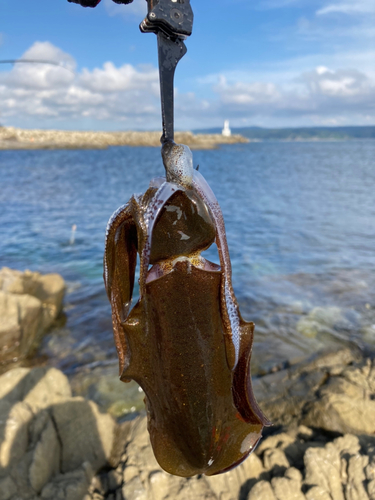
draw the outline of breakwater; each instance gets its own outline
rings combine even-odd
[[[160,142],[161,132],[139,131],[108,132],[88,131],[39,130],[23,129],[12,127],[0,127],[0,150],[35,149],[105,149],[111,146],[143,146],[160,147]],[[240,135],[234,135],[227,137],[220,134],[195,134],[188,131],[186,132],[176,132],[175,137],[176,142],[185,144],[194,149],[213,149],[222,144],[246,143],[250,140]]]

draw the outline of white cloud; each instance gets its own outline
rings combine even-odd
[[[349,64],[342,69],[333,69],[326,58],[324,65],[317,63],[313,58],[274,66],[268,71],[227,73],[220,76],[209,75],[201,78],[197,88],[205,88],[209,98],[202,99],[192,92],[181,94],[176,90],[176,128],[197,128],[221,124],[224,119],[230,119],[233,125],[257,124],[267,126],[278,126],[324,124],[375,124],[375,75],[365,70],[365,65],[360,69],[350,69]],[[39,64],[14,66],[10,71],[0,73],[0,120],[3,124],[33,127],[67,128],[118,129],[161,129],[161,121],[158,70],[152,66],[137,67],[127,64],[117,68],[112,62],[106,62],[101,68],[85,69],[75,74],[60,67]],[[69,69],[76,66],[73,58],[48,42],[36,42],[22,57],[63,62]],[[340,58],[343,63],[356,62],[353,54],[346,59]]]
[[[323,7],[317,11],[317,15],[321,15],[333,13],[352,14],[365,14],[370,13],[375,14],[375,5],[374,0],[352,0],[351,2],[345,1],[344,2],[340,1],[336,3],[332,3],[327,5]]]
[[[131,17],[137,16],[141,19],[146,16],[147,10],[147,2],[144,0],[135,0],[130,4],[117,4],[110,0],[104,0],[104,6],[107,12],[110,16],[114,16],[119,15],[126,18],[126,17],[133,16]]]
[[[57,88],[66,86],[74,80],[74,75],[73,71],[77,65],[72,57],[48,42],[35,42],[32,47],[23,54],[20,59],[27,60],[35,60],[46,61],[47,64],[16,64],[12,70],[5,77],[5,84],[10,90],[15,89],[50,89],[53,87]],[[61,67],[48,64],[50,62],[60,64]]]
[[[42,118],[47,120],[52,117],[56,120],[68,120],[74,129],[74,123],[84,118],[93,120],[92,126],[98,128],[100,121],[107,120],[119,123],[128,121],[130,123],[144,121],[146,125],[158,122],[160,112],[158,70],[154,67],[137,67],[127,64],[117,68],[110,61],[91,71],[84,69],[81,73],[75,74],[61,67],[44,64],[17,64],[8,72],[0,72],[0,110],[2,122],[29,120],[36,122]],[[48,60],[63,63],[70,68],[75,68],[75,62],[73,58],[48,42],[36,42],[21,58]]]
[[[244,106],[249,105],[251,106],[260,104],[276,102],[280,97],[278,89],[273,83],[261,82],[255,82],[251,83],[243,82],[238,82],[231,84],[229,84],[224,76],[221,76],[218,85],[214,86],[214,91],[218,93],[223,104]]]
[[[152,66],[148,67],[144,67],[140,70],[129,64],[126,64],[119,68],[115,67],[112,62],[106,62],[102,68],[96,68],[92,71],[84,69],[79,79],[82,86],[93,91],[105,93],[112,92],[121,92],[132,90],[145,91],[152,92],[154,96],[159,94],[159,77],[158,70]]]
[[[213,88],[219,97],[216,109],[217,114],[238,123],[242,119],[251,124],[261,124],[267,126],[285,126],[289,124],[301,125],[316,124],[352,124],[375,123],[375,83],[366,75],[358,70],[348,69],[331,70],[323,66],[319,66],[314,69],[303,73],[291,79],[278,82],[277,74],[273,75],[275,81],[258,81],[254,82],[238,81],[230,81],[222,75],[219,79],[219,83]]]
[[[308,72],[302,75],[301,81],[305,83],[308,88],[311,95],[329,96],[335,98],[348,98],[357,96],[361,99],[366,100],[373,95],[375,90],[374,83],[370,81],[366,75],[356,70],[349,69],[333,71],[323,66],[319,66],[313,71]]]

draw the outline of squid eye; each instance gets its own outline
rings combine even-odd
[[[162,154],[165,170],[166,168],[166,175],[167,181],[176,183],[188,188],[192,187],[193,181],[193,174],[194,170],[193,163],[193,157],[190,148],[184,145],[179,145],[172,143],[166,143],[163,147]]]

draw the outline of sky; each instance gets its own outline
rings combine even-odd
[[[375,0],[190,0],[195,16],[192,36],[186,42],[188,52],[177,67],[175,81],[175,116],[177,129],[186,130],[221,126],[227,118],[232,127],[260,126],[273,128],[311,126],[375,125]],[[93,10],[62,0],[0,0],[0,60],[23,58],[55,61],[64,67],[41,64],[0,64],[0,124],[26,128],[48,128],[78,130],[161,130],[161,120],[156,38],[154,34],[141,34],[139,24],[146,14],[147,1],[137,0],[128,5],[119,5],[110,0],[104,0]]]

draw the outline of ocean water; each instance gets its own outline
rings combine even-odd
[[[212,187],[223,209],[233,267],[233,283],[243,317],[256,323],[253,362],[253,373],[264,373],[274,366],[325,348],[347,345],[371,352],[375,349],[375,140],[342,142],[268,142],[233,145],[210,151],[194,151],[194,160]],[[117,359],[113,343],[110,313],[102,278],[102,262],[105,228],[110,215],[133,194],[145,191],[151,178],[164,174],[159,149],[118,147],[106,150],[44,151],[0,151],[0,265],[18,269],[60,273],[67,281],[66,322],[47,335],[38,353],[38,361],[61,368],[70,378],[77,393],[89,394],[107,407],[117,399],[107,393],[119,391],[111,380],[116,377]],[[131,401],[135,402],[137,388],[130,385],[127,393]],[[213,246],[207,253],[208,258],[218,261],[216,250]],[[70,242],[72,224],[77,226],[74,244]]]

